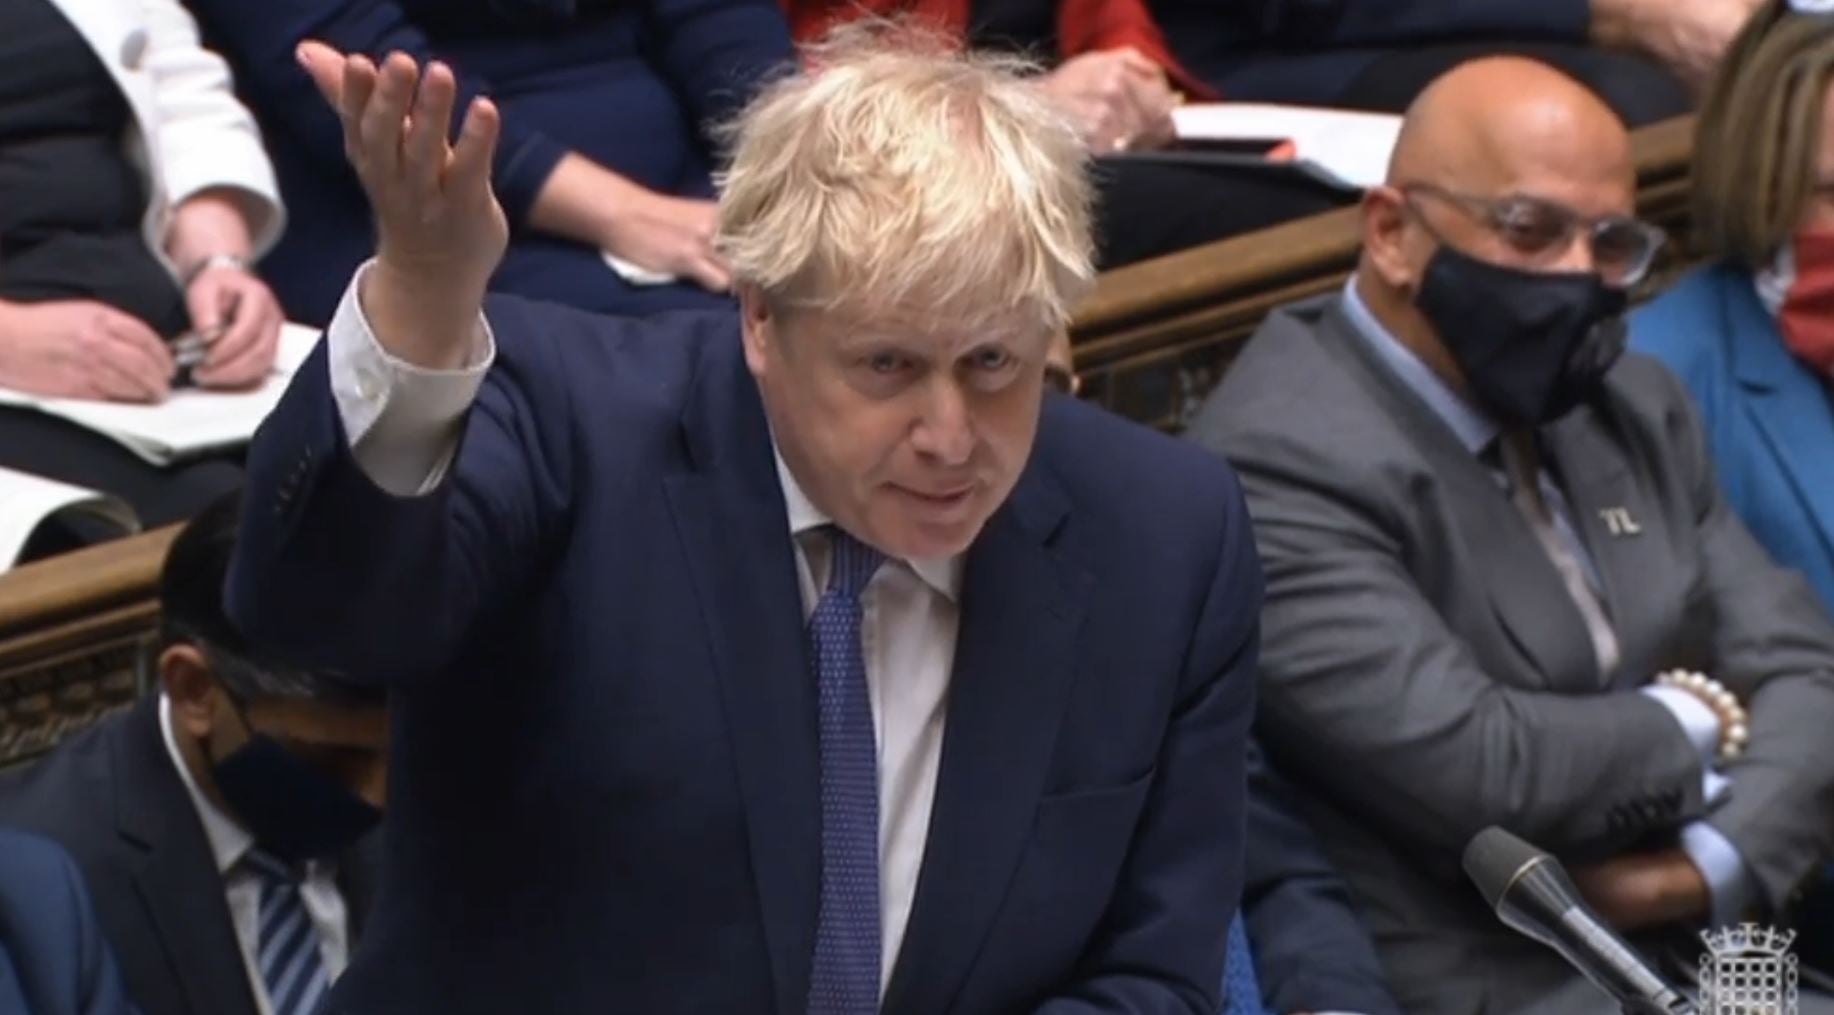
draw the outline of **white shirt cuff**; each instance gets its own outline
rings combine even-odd
[[[456,370],[426,370],[392,355],[378,342],[363,311],[358,293],[374,261],[359,266],[327,330],[330,384],[357,466],[381,488],[400,497],[428,493],[441,482],[457,449],[458,424],[472,404],[495,357],[495,340],[482,313],[466,367]]]
[[[1669,710],[1701,756],[1703,765],[1710,767],[1717,757],[1721,733],[1719,716],[1715,711],[1693,694],[1673,687],[1658,685],[1649,685],[1639,689]]]
[[[1722,833],[1705,821],[1694,821],[1683,827],[1681,834],[1681,847],[1699,870],[1708,887],[1711,898],[1710,927],[1716,928],[1734,925],[1740,922],[1753,896],[1753,887],[1739,852]]]

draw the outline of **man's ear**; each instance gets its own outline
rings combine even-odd
[[[762,291],[756,285],[740,284],[736,291],[740,306],[744,352],[748,367],[754,376],[763,377],[768,360],[766,353],[769,345],[774,340],[776,320]]]
[[[1397,188],[1379,186],[1366,191],[1360,206],[1362,224],[1363,264],[1378,275],[1386,288],[1399,293],[1417,292],[1419,271],[1412,247],[1413,233],[1405,198]]]
[[[171,704],[171,711],[175,727],[196,739],[204,739],[210,735],[215,725],[217,711],[224,702],[213,677],[208,659],[195,644],[177,643],[166,648],[158,657],[157,664],[160,684]]]

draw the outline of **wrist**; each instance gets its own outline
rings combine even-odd
[[[1631,48],[1636,44],[1640,34],[1640,25],[1642,18],[1642,0],[1592,0],[1589,30],[1592,42],[1603,47],[1620,49]]]
[[[210,270],[227,269],[243,273],[250,273],[250,265],[246,258],[238,254],[226,252],[216,252],[197,258],[183,267],[181,278],[183,287],[187,289],[202,275]]]
[[[225,254],[246,259],[252,252],[247,219],[240,205],[233,195],[219,190],[208,190],[189,197],[175,209],[168,231],[167,254],[179,266],[189,266],[213,255]]]
[[[1684,850],[1676,849],[1667,852],[1668,862],[1662,865],[1664,876],[1662,880],[1660,908],[1668,918],[1665,922],[1693,921],[1707,916],[1711,910],[1711,891],[1704,874]]]
[[[1719,720],[1719,736],[1718,757],[1720,761],[1731,761],[1742,755],[1749,742],[1749,715],[1732,692],[1718,681],[1697,672],[1674,670],[1659,674],[1655,679],[1656,686],[1673,688],[1688,693],[1711,709]]]
[[[376,339],[393,355],[425,370],[452,370],[464,368],[470,344],[468,340],[477,325],[485,292],[485,284],[455,281],[452,272],[433,275],[403,268],[380,256],[362,275],[357,298]]]

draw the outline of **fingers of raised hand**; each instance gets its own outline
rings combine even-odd
[[[296,60],[312,81],[326,103],[341,114],[347,58],[326,44],[308,39],[296,48]]]
[[[419,68],[411,57],[398,52],[388,55],[379,69],[373,93],[365,104],[356,110],[357,143],[361,154],[359,172],[371,178],[372,183],[391,182],[397,178],[400,170],[405,122],[419,79]],[[346,105],[348,111],[351,97],[347,88]]]
[[[470,104],[446,172],[447,187],[469,194],[486,194],[489,189],[491,164],[501,127],[501,115],[495,104],[486,98],[477,97]]]
[[[450,67],[436,61],[429,64],[415,94],[403,147],[404,173],[409,185],[424,192],[437,190],[450,153],[447,141],[456,93],[456,80]]]

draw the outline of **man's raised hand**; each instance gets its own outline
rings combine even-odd
[[[405,53],[391,53],[379,67],[364,55],[345,55],[319,42],[301,44],[297,58],[342,122],[346,155],[366,193],[378,226],[377,264],[362,293],[363,306],[377,337],[392,353],[420,366],[446,369],[464,364],[473,341],[476,318],[488,280],[503,256],[508,237],[507,222],[490,186],[491,163],[500,129],[500,115],[493,102],[480,96],[471,102],[455,142],[448,137],[458,87],[451,68],[435,60],[423,69]]]

